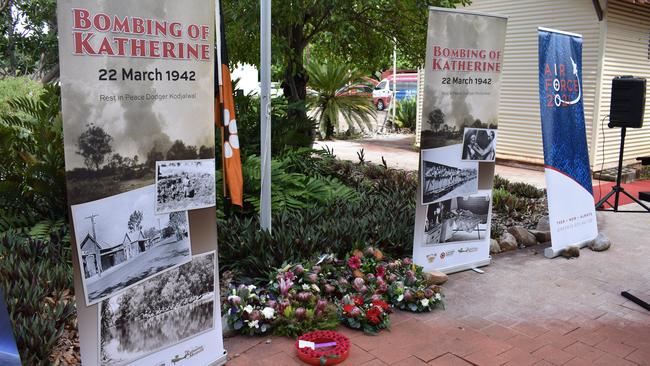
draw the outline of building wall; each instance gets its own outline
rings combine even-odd
[[[614,76],[629,75],[644,77],[650,80],[650,7],[630,4],[619,0],[609,0],[605,12],[606,34],[604,40],[605,50],[603,60],[601,87],[600,119],[609,115],[612,80]],[[620,141],[620,129],[616,128],[612,129],[607,128],[607,119],[602,127],[599,119],[592,137],[593,143],[597,148],[592,153],[593,169],[597,171],[601,170],[601,166],[608,168],[616,165],[618,160],[618,152]],[[643,129],[628,129],[626,138],[625,151],[625,164],[634,163],[637,156],[650,156],[650,103],[646,102],[646,106]]]
[[[501,83],[501,93],[499,107],[499,134],[497,148],[497,158],[508,159],[539,164],[543,164],[543,153],[539,104],[538,79],[538,41],[537,28],[541,26],[576,33],[583,35],[583,88],[585,116],[588,144],[592,143],[592,129],[595,117],[595,98],[599,72],[599,48],[601,28],[604,22],[599,22],[591,0],[473,0],[468,9],[500,15],[508,16],[508,22]]]

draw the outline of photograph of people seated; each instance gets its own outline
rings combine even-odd
[[[426,244],[435,244],[468,241],[478,241],[486,238],[488,234],[488,229],[487,225],[490,202],[490,195],[489,191],[479,191],[478,194],[466,197],[459,197],[444,201],[428,205],[427,215],[424,228],[425,234]]]
[[[462,160],[482,161],[489,162],[494,162],[496,155],[496,135],[497,131],[492,129],[466,128],[464,130]]]

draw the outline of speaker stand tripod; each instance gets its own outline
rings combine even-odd
[[[619,154],[618,167],[616,185],[612,187],[612,190],[596,204],[596,210],[619,212],[650,212],[650,208],[638,199],[627,192],[621,185],[621,180],[623,164],[624,148],[626,132],[626,127],[621,127],[621,138]],[[619,211],[619,196],[621,193],[628,197],[645,209],[645,211],[641,210],[627,211],[629,210]],[[614,206],[607,201],[611,196],[615,196]],[[606,204],[613,208],[611,209],[605,209],[604,206]]]

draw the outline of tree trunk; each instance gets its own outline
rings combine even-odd
[[[307,43],[304,37],[304,30],[302,24],[290,25],[284,30],[288,32],[285,37],[289,40],[289,44],[285,51],[286,66],[284,72],[282,85],[284,95],[290,103],[303,102],[306,100],[308,76],[303,63],[303,56]],[[289,117],[297,118],[301,120],[307,120],[307,113],[303,109],[289,109]],[[304,132],[313,140],[314,136],[314,132],[311,128]]]

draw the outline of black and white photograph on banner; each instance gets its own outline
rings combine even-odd
[[[488,50],[502,50],[504,22],[473,16],[463,16],[440,14],[429,20],[424,89],[424,102],[422,106],[422,125],[420,146],[423,150],[463,143],[464,131],[468,128],[496,129],[498,124],[498,79],[500,71],[501,52],[491,54]],[[456,52],[468,48],[479,52],[471,58],[458,58]],[[471,70],[467,68],[468,64],[481,67]],[[453,26],[447,19],[453,18]]]
[[[191,247],[187,211],[182,211],[156,215],[154,211],[155,193],[155,185],[145,187],[93,202],[71,206],[75,232],[75,236],[87,305],[94,304],[150,277],[187,262],[191,261]]]
[[[65,162],[69,204],[77,204],[104,198],[155,183],[156,161],[167,160],[209,159],[215,157],[214,124],[203,123],[214,118],[212,110],[206,101],[213,98],[209,92],[213,86],[210,78],[203,77],[179,89],[180,84],[169,81],[144,79],[137,82],[125,82],[118,78],[89,84],[87,76],[107,67],[105,59],[101,57],[86,57],[82,63],[77,63],[78,56],[69,63],[75,68],[67,67],[65,74],[65,87],[63,91],[64,117]],[[137,58],[137,69],[132,58],[112,57],[110,70],[160,70],[167,61],[154,58]],[[107,1],[101,4],[102,11],[110,14],[119,13],[124,6],[122,2]],[[151,5],[143,2],[134,2],[128,6],[134,14],[151,12]],[[194,123],[189,127],[183,121],[191,114],[201,123]],[[207,69],[202,65],[202,75],[208,75]]]
[[[462,161],[460,158],[462,145],[458,144],[441,148],[431,149],[421,151],[422,187],[422,204],[424,205],[460,196],[465,196],[473,194],[478,191],[478,162],[470,161]]]
[[[132,287],[116,296],[102,301],[100,311],[100,364],[104,366],[118,366],[128,364],[157,351],[214,329],[216,256],[215,251],[194,256],[192,261]]]
[[[195,209],[210,207],[215,205],[215,159],[204,159],[202,160],[168,161],[160,161],[156,163],[156,213],[162,213]]]
[[[489,190],[482,191],[477,194],[465,197],[457,197],[444,201],[431,204],[428,206],[424,229],[425,233],[425,241],[426,245],[431,245],[445,243],[468,241],[476,241],[485,239],[488,234],[488,217],[490,210],[490,202],[491,196]]]
[[[466,160],[490,162],[494,162],[496,157],[496,150],[497,130],[493,129],[465,128],[464,132],[462,156],[462,160]]]

